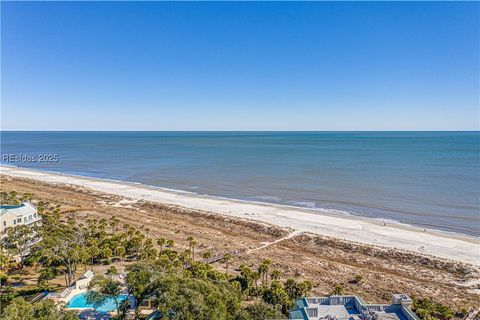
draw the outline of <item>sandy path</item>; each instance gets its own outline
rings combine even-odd
[[[273,245],[282,241],[287,240],[296,236],[300,235],[303,232],[299,230],[295,230],[285,237],[280,238],[272,242],[267,242],[260,246],[253,249],[248,250],[247,253],[247,254],[253,252],[258,251],[267,247]]]
[[[446,232],[429,230],[425,232],[422,228],[401,224],[391,223],[385,225],[380,221],[356,216],[338,215],[325,211],[304,209],[294,207],[226,199],[159,188],[138,184],[74,176],[30,170],[4,166],[0,166],[0,173],[15,177],[33,179],[49,183],[60,183],[71,184],[89,188],[93,190],[127,197],[133,200],[145,200],[178,206],[264,222],[304,232],[309,232],[362,243],[403,249],[474,264],[480,265],[480,238]]]

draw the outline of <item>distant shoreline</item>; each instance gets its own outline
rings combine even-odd
[[[94,178],[20,168],[11,166],[0,165],[0,173],[9,176],[36,180],[48,183],[55,183],[72,184],[88,188],[93,190],[126,197],[138,200],[143,200],[225,215],[267,223],[283,227],[289,227],[293,229],[371,245],[383,246],[407,250],[452,260],[453,256],[458,261],[480,265],[480,255],[478,251],[480,244],[480,238],[462,234],[431,229],[425,232],[423,228],[390,221],[385,224],[381,220],[351,215],[335,214],[325,210],[313,209],[252,201],[237,200],[197,194],[192,192],[176,190],[130,182]]]
[[[398,223],[480,237],[478,218],[478,180],[480,176],[478,169],[478,133],[418,132],[313,133],[207,132],[136,132],[93,133],[89,132],[52,133],[48,132],[2,132],[2,164],[29,169],[118,181],[135,182],[146,185],[226,198],[328,211],[335,215],[354,215],[391,223]]]
[[[390,218],[372,217],[363,216],[359,214],[355,214],[344,210],[336,209],[313,207],[264,201],[260,200],[253,200],[225,197],[185,190],[153,185],[135,181],[127,181],[111,178],[103,178],[72,173],[66,173],[57,171],[19,167],[14,165],[0,164],[0,172],[2,167],[18,169],[22,170],[46,173],[57,175],[77,178],[111,182],[135,186],[141,186],[145,188],[179,194],[191,195],[203,198],[208,198],[220,200],[251,204],[256,204],[264,206],[276,206],[291,209],[310,212],[315,214],[337,216],[370,221],[382,225],[387,224],[407,228],[415,228],[422,231],[426,230],[429,232],[437,232],[445,234],[451,234],[455,236],[466,236],[480,239],[474,235],[453,231],[443,230],[438,228],[434,225],[423,224],[414,224],[406,223],[396,220]]]

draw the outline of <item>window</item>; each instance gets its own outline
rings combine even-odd
[[[6,225],[6,221],[3,221],[4,228]]]
[[[15,225],[16,224],[16,220],[13,220],[13,224]]]
[[[32,220],[32,215],[29,215],[28,219],[29,221]]]
[[[309,317],[318,317],[318,309],[316,308],[310,308],[306,309],[306,310]]]
[[[22,219],[21,221],[21,218],[18,218],[17,221],[19,223],[21,223]]]

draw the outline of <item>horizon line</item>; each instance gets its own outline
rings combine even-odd
[[[403,130],[4,130],[0,129],[0,132],[212,132],[210,133],[219,132],[306,132],[325,132],[323,133],[332,132],[480,132],[480,129],[470,130]]]

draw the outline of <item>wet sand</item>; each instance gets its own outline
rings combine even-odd
[[[49,183],[70,184],[87,188],[97,191],[120,196],[133,200],[142,200],[164,204],[178,206],[184,208],[267,223],[300,231],[366,244],[401,249],[472,264],[480,265],[480,239],[476,237],[434,230],[428,230],[403,224],[390,222],[385,224],[381,221],[357,216],[337,215],[327,212],[287,206],[227,199],[125,182],[121,182],[30,170],[13,167],[1,166],[0,173],[8,176],[31,179]]]

